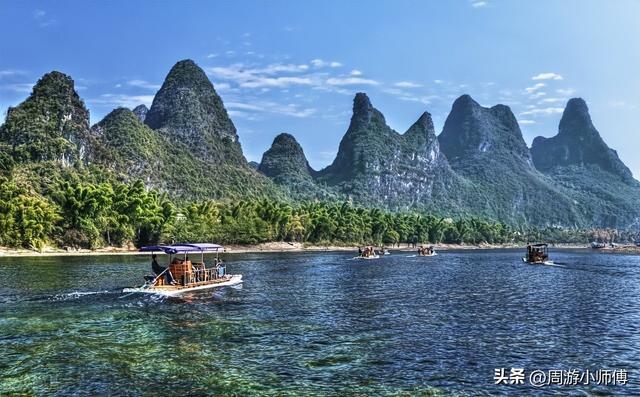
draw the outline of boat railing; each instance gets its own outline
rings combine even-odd
[[[212,268],[195,268],[190,271],[183,273],[181,279],[179,280],[181,285],[185,286],[186,285],[203,283],[215,280],[222,278],[226,275],[226,267],[222,266],[217,266]]]

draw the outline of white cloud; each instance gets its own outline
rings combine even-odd
[[[228,91],[231,89],[231,85],[228,83],[219,83],[214,85],[214,89],[217,91]]]
[[[270,113],[294,117],[301,118],[309,117],[316,113],[316,109],[312,108],[301,108],[299,105],[291,103],[287,104],[282,104],[271,101],[252,101],[252,103],[236,102],[227,102],[226,107],[230,110],[229,113],[238,116],[245,117],[255,117],[255,113]]]
[[[132,80],[127,81],[127,85],[134,87],[153,90],[157,90],[160,89],[161,85],[159,84],[155,84],[148,82],[144,80],[136,79]]]
[[[33,89],[34,83],[15,83],[11,84],[5,84],[0,86],[1,89],[11,91],[18,93],[31,93],[32,89]]]
[[[215,58],[219,56],[219,54],[215,53],[211,53],[207,55],[206,58],[209,59]]]
[[[563,76],[559,74],[551,72],[547,72],[549,73],[541,73],[537,75],[532,77],[532,80],[563,80]]]
[[[19,70],[9,69],[5,69],[7,70],[0,70],[0,78],[9,77],[19,76],[22,75],[26,75],[26,72]]]
[[[286,87],[292,85],[312,85],[313,81],[309,78],[303,77],[256,77],[250,80],[240,83],[240,87],[250,88],[273,87]]]
[[[225,108],[232,109],[246,110],[257,111],[262,111],[263,107],[258,106],[258,105],[242,103],[240,102],[229,102],[225,104]]]
[[[399,96],[398,99],[405,101],[418,102],[427,105],[431,104],[431,99],[432,101],[433,96]]]
[[[518,120],[518,123],[522,125],[536,124],[534,123],[537,123],[533,120],[523,119],[522,120]]]
[[[638,108],[635,104],[629,103],[623,100],[617,100],[609,103],[610,106],[615,108],[619,108],[631,110]]]
[[[536,83],[536,84],[530,87],[525,88],[525,92],[530,94],[546,86],[546,84],[544,83]]]
[[[433,81],[435,82],[433,83],[437,84],[441,84],[444,82],[441,80],[437,79]]]
[[[574,94],[575,92],[575,90],[570,88],[568,89],[557,89],[556,92],[557,93],[564,96],[570,96]]]
[[[565,110],[563,108],[555,107],[549,107],[545,108],[532,108],[529,110],[520,113],[520,115],[548,115],[561,113]]]
[[[539,91],[534,93],[530,96],[532,99],[536,99],[541,97],[546,96],[546,92]]]
[[[354,69],[352,71],[351,69],[350,75],[353,76],[361,76],[363,74],[360,70]]]
[[[544,100],[543,98],[541,102],[546,103],[554,103],[563,102],[567,100],[564,98],[545,98]]]
[[[379,82],[371,79],[366,79],[358,77],[336,77],[332,78],[326,79],[326,83],[333,86],[359,85],[379,85]]]
[[[420,84],[408,81],[401,81],[396,83],[395,82],[394,86],[402,88],[415,88],[422,87],[422,85]]]
[[[320,151],[317,156],[324,160],[329,160],[333,159],[337,155],[337,151],[333,150],[329,151]]]
[[[47,17],[47,12],[41,9],[36,9],[33,14],[33,18],[37,21],[40,27],[47,27],[53,25],[57,22],[55,19]]]
[[[123,107],[132,108],[141,104],[143,104],[149,107],[153,101],[154,95],[136,95],[114,94],[103,94],[98,98],[90,99],[86,101],[90,104],[111,107]]]
[[[335,68],[343,66],[342,63],[335,61],[330,61],[332,62],[322,60],[322,59],[317,58],[310,61],[310,62],[314,67],[319,68],[330,66],[329,67]]]
[[[475,1],[471,3],[471,6],[475,8],[485,7],[489,4],[485,1]]]
[[[387,88],[382,91],[389,94],[394,96],[398,99],[403,101],[418,102],[424,104],[430,104],[432,100],[437,97],[433,95],[416,95],[410,92],[408,92],[398,88]]]

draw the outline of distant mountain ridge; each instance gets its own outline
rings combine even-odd
[[[526,145],[515,117],[507,105],[484,108],[466,94],[454,102],[440,135],[436,136],[430,113],[424,111],[403,135],[389,127],[382,112],[375,108],[365,93],[355,94],[350,125],[341,141],[334,161],[326,168],[316,171],[310,167],[302,147],[292,134],[278,134],[259,164],[249,164],[244,157],[236,129],[215,89],[202,69],[190,60],[182,60],[172,67],[149,109],[142,105],[132,111],[124,108],[115,109],[94,126],[89,127],[89,114],[70,77],[58,72],[47,73],[36,84],[31,95],[16,107],[9,109],[5,122],[0,128],[0,174],[16,175],[28,169],[19,179],[27,180],[54,170],[72,174],[90,168],[126,181],[142,180],[147,187],[186,201],[212,199],[223,200],[268,197],[290,200],[351,200],[365,206],[401,210],[425,210],[445,216],[474,215],[496,219],[516,224],[620,227],[640,224],[640,185],[614,151],[607,146],[592,123],[586,103],[577,97],[568,101],[556,137],[535,139],[530,150]],[[38,165],[46,165],[46,171],[37,171]]]
[[[317,173],[317,180],[333,187],[357,201],[393,209],[429,207],[434,210],[457,211],[459,203],[454,199],[455,195],[446,193],[453,190],[459,192],[464,189],[464,183],[454,174],[439,147],[430,114],[425,112],[404,134],[400,134],[388,126],[382,113],[373,106],[365,93],[357,93],[354,99],[353,113],[349,127],[341,142],[335,159],[332,164]]]
[[[281,192],[270,180],[249,166],[242,153],[235,128],[213,86],[202,70],[192,60],[184,60],[177,63],[169,72],[150,109],[138,105],[135,112],[122,108],[114,110],[93,127],[89,128],[89,113],[75,90],[73,81],[70,77],[58,72],[48,73],[35,85],[32,94],[22,103],[9,111],[5,122],[0,128],[0,151],[9,153],[18,164],[54,162],[63,167],[82,166],[96,166],[125,180],[143,180],[146,186],[185,200],[225,199],[269,196],[281,198]]]

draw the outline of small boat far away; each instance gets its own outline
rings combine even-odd
[[[366,260],[376,259],[380,258],[379,254],[377,253],[373,247],[374,246],[368,246],[363,249],[361,248],[358,249],[358,256],[353,259],[368,259]]]
[[[606,247],[606,244],[603,242],[598,242],[594,241],[590,243],[592,249],[602,249]]]
[[[219,257],[219,252],[224,252],[224,248],[218,244],[200,243],[196,244],[185,243],[181,244],[142,247],[139,251],[152,253],[152,269],[156,275],[146,276],[144,286],[123,289],[123,293],[148,293],[166,296],[175,296],[188,292],[238,284],[242,282],[242,274],[232,275],[226,274],[226,269]],[[165,269],[157,263],[155,252],[162,252],[168,255],[168,265]],[[211,265],[205,264],[204,253],[215,253],[216,257]],[[191,262],[188,254],[200,254],[199,262]]]
[[[546,264],[550,263],[548,253],[548,244],[544,243],[539,244],[527,244],[527,252],[526,257],[521,258],[523,262],[531,264]]]
[[[426,246],[422,246],[418,248],[418,256],[433,256],[437,255],[436,251],[435,250],[432,246],[424,247]]]

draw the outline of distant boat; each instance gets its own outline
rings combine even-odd
[[[606,247],[606,244],[602,242],[597,242],[593,241],[595,242],[591,242],[591,245],[590,243],[592,249],[602,249]]]
[[[432,246],[426,247],[422,246],[418,248],[418,256],[433,256],[438,255]]]
[[[355,259],[359,259],[368,260],[379,259],[380,257],[379,255],[375,254],[376,255],[362,256],[357,256],[353,258]]]
[[[376,252],[372,246],[369,246],[364,248],[364,250],[359,248],[359,252],[357,257],[354,258],[361,259],[377,259],[381,256]]]
[[[528,244],[526,257],[521,258],[523,262],[531,264],[545,264],[550,263],[548,253],[548,244],[541,243],[543,244]]]

